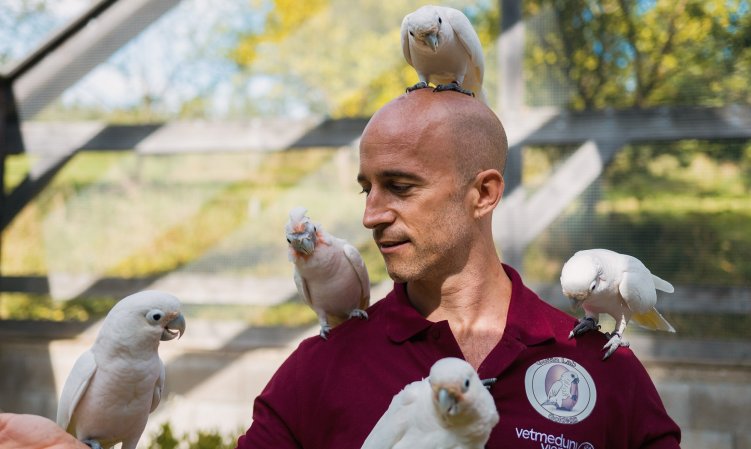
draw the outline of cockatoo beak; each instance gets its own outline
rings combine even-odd
[[[315,244],[312,239],[304,238],[300,238],[291,240],[291,244],[294,249],[298,252],[307,255],[311,255],[315,248]]]
[[[425,36],[425,43],[431,48],[434,53],[437,52],[438,39],[438,35],[435,33],[430,33]]]
[[[457,401],[456,397],[450,392],[445,388],[438,388],[437,395],[438,405],[442,413],[449,415],[454,415],[457,411],[456,407]]]
[[[175,318],[168,322],[161,336],[160,341],[168,341],[173,339],[177,337],[179,339],[185,331],[186,327],[186,322],[184,317],[182,314],[178,314]]]

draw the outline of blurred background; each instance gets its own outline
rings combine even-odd
[[[317,334],[314,315],[297,299],[283,229],[290,208],[304,204],[314,221],[360,248],[368,266],[376,300],[391,288],[380,257],[361,221],[364,201],[356,181],[359,136],[370,114],[418,80],[402,56],[399,28],[403,17],[428,1],[253,0],[0,0],[0,220],[0,410],[54,416],[59,391],[76,357],[92,344],[100,320],[118,299],[147,287],[171,291],[184,302],[189,329],[181,340],[160,345],[167,367],[167,397],[151,418],[141,447],[227,447],[251,423],[252,401],[279,364],[301,339]],[[485,50],[485,90],[491,106],[504,121],[512,145],[506,172],[506,195],[494,221],[498,251],[544,299],[572,314],[558,284],[561,266],[576,250],[602,247],[637,256],[654,273],[676,285],[675,294],[659,294],[657,307],[679,332],[673,334],[642,331],[632,324],[626,335],[650,373],[670,413],[684,431],[684,448],[751,449],[751,9],[746,0],[482,0],[441,2],[462,10],[471,19]]]

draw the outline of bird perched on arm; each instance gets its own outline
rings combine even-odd
[[[159,342],[181,337],[185,330],[185,320],[182,314],[179,300],[170,294],[157,291],[143,291],[129,296],[118,302],[107,315],[92,347],[77,359],[64,385],[58,406],[56,423],[92,448],[107,448],[122,442],[122,449],[135,449],[147,422],[148,416],[159,404],[165,381],[165,367],[158,354]]]
[[[289,257],[295,266],[294,279],[298,292],[303,299],[317,314],[320,325],[320,337],[327,339],[331,328],[352,317],[367,319],[366,309],[370,299],[370,283],[368,273],[361,256],[355,248],[344,240],[333,236],[314,224],[306,215],[307,210],[301,206],[291,210],[285,230],[289,248]]]
[[[494,399],[482,383],[474,369],[465,360],[449,357],[437,361],[431,368],[429,378],[409,384],[401,391],[395,395],[388,409],[376,424],[364,443],[361,449],[389,449],[398,448],[421,449],[483,449],[488,440],[491,431],[499,419]]]
[[[487,103],[482,87],[484,71],[484,57],[481,43],[478,36],[467,17],[459,10],[448,7],[427,5],[420,8],[404,17],[401,27],[401,38],[403,53],[406,60],[417,72],[420,81],[407,91],[428,87],[432,81],[436,86],[435,90],[454,90],[471,95],[477,95],[483,102]]]
[[[579,305],[584,309],[585,315],[570,333],[569,338],[579,335],[592,329],[599,328],[597,324],[600,313],[606,313],[616,320],[616,328],[612,334],[605,334],[610,339],[603,348],[606,352],[603,359],[607,358],[621,346],[628,346],[628,343],[621,338],[630,319],[648,329],[675,332],[674,328],[665,320],[655,307],[657,296],[656,289],[670,293],[675,290],[670,283],[652,274],[641,261],[631,256],[604,249],[591,249],[577,252],[564,264],[560,279],[563,292],[571,301],[575,310]]]

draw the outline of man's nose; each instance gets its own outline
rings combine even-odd
[[[369,229],[374,229],[380,226],[393,222],[394,218],[394,213],[388,206],[386,199],[374,187],[368,194],[366,198],[366,203],[363,218],[363,225]]]

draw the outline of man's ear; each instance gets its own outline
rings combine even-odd
[[[499,171],[494,169],[489,169],[483,171],[476,175],[473,186],[475,192],[473,205],[475,218],[479,218],[492,213],[500,201],[504,190],[505,185],[503,177]]]

